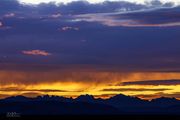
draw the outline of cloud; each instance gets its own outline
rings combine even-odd
[[[88,3],[86,2],[93,4],[101,4],[105,2],[128,2],[133,4],[133,3],[146,5],[149,6],[159,6],[159,7],[163,5],[167,5],[171,4],[175,5],[179,5],[179,4],[178,0],[83,0],[85,1],[79,0],[64,0],[66,1],[60,0],[45,0],[47,1],[41,0],[32,1],[26,0],[19,0],[20,2],[27,3],[27,4],[30,3],[34,4],[47,3],[53,2],[57,5],[64,3],[62,4],[68,4],[74,2],[81,2]]]
[[[99,95],[92,95],[95,97],[99,98],[108,99],[112,97],[118,95],[116,94],[103,94]]]
[[[15,16],[15,13],[8,13],[3,16],[6,18],[10,18]]]
[[[64,3],[57,4],[54,2],[43,3],[36,5],[27,4],[23,4],[18,2],[20,0],[1,0],[0,3],[1,4],[0,9],[0,15],[2,14],[6,14],[11,12],[22,13],[25,15],[26,15],[29,13],[35,15],[39,14],[40,15],[44,15],[53,14],[52,18],[53,17],[57,18],[57,14],[56,16],[55,13],[60,12],[60,14],[65,15],[73,14],[78,14],[97,13],[102,13],[122,11],[130,11],[146,9],[152,8],[163,7],[171,7],[175,5],[171,2],[165,2],[165,3],[158,1],[154,2],[146,2],[146,4],[141,4],[136,2],[126,1],[106,1],[99,3],[95,3],[93,4],[87,1],[75,1],[69,2],[66,4],[62,4]]]
[[[45,95],[38,92],[25,92],[21,94],[20,95],[28,97],[33,97],[31,98],[39,96],[41,96]],[[6,98],[8,97],[3,97]]]
[[[170,89],[164,88],[158,89],[154,89],[140,88],[119,88],[115,89],[109,88],[111,89],[104,89],[100,91],[109,92],[129,92],[127,91],[135,92],[136,91],[140,92],[151,91],[155,91],[153,92],[157,91],[161,91],[172,90]]]
[[[0,21],[0,30],[6,31],[7,30],[11,29],[13,28],[9,26],[5,26],[3,22]]]
[[[22,51],[23,54],[28,55],[42,56],[48,56],[52,54],[50,53],[49,53],[43,50],[32,50],[28,51]]]
[[[178,11],[172,11],[177,9],[179,8],[173,8],[171,9],[165,9],[153,10],[147,11],[149,10],[144,10],[128,12],[110,13],[105,13],[93,14],[89,14],[75,15],[74,18],[75,16],[74,22],[79,22],[83,21],[90,22],[96,22],[102,24],[106,26],[113,27],[175,27],[180,26],[180,17],[177,12]],[[171,11],[174,13],[169,13]]]
[[[20,92],[68,92],[70,91],[56,89],[26,89],[14,87],[6,87],[8,88],[4,88],[0,89],[0,92],[15,92],[13,91]]]
[[[127,82],[123,82],[122,85],[180,85],[180,80],[142,80],[144,81],[139,81]]]
[[[81,66],[69,65],[69,68],[68,65],[61,66],[54,64],[54,66],[50,64],[41,64],[36,65],[32,64],[28,65],[21,64],[19,65],[15,65],[13,69],[5,65],[3,69],[1,66],[0,77],[0,81],[3,86],[14,84],[17,85],[37,85],[46,84],[48,85],[57,83],[64,84],[64,83],[71,84],[83,84],[83,86],[90,86],[88,87],[99,85],[103,85],[107,86],[112,83],[112,86],[116,85],[120,85],[124,84],[124,82],[132,80],[134,81],[152,79],[156,80],[157,79],[178,79],[180,78],[180,74],[178,73],[151,73],[147,72],[137,73],[132,72],[106,71],[103,69],[98,69],[94,67],[90,66]],[[119,83],[123,83],[122,84],[117,84]],[[8,75],[11,74],[11,76]],[[61,87],[63,86],[58,86]]]
[[[0,3],[0,13],[3,13],[9,11],[7,12],[11,11],[16,10],[18,9],[20,5],[18,1],[16,0],[1,0]]]
[[[0,94],[5,93],[10,95],[14,93],[15,95],[22,93],[29,92],[48,93],[54,95],[77,95],[86,93],[99,95],[111,93],[112,94],[117,94],[120,92],[124,92],[124,94],[128,94],[138,95],[142,93],[147,94],[165,91],[165,92],[170,93],[173,91],[178,92],[177,86],[168,86],[172,84],[168,84],[164,86],[155,86],[151,88],[148,86],[138,86],[134,89],[130,84],[129,88],[118,89],[116,85],[120,82],[123,83],[126,81],[132,80],[136,81],[140,79],[146,79],[151,78],[155,79],[176,78],[180,78],[180,73],[155,73],[151,74],[147,72],[141,73],[135,73],[107,72],[103,72],[95,71],[96,69],[82,69],[77,69],[77,66],[73,69],[68,69],[67,66],[63,67],[59,67],[55,65],[57,68],[50,66],[50,69],[43,67],[43,65],[38,66],[30,66],[33,68],[29,68],[27,65],[25,68],[18,66],[15,68],[21,68],[21,71],[15,70],[2,71],[1,68],[0,75]]]
[[[94,13],[99,13],[112,12],[121,11],[121,9],[131,10],[135,10],[139,9],[146,8],[146,6],[138,4],[128,2],[124,1],[117,1],[109,2],[111,1],[106,1],[102,3],[100,3],[92,4],[86,1],[75,1],[71,2],[67,4],[61,4],[55,8],[57,8],[57,10],[61,11],[62,14],[77,14]],[[45,9],[46,8],[44,6],[48,7],[48,4],[40,4],[42,5],[38,5],[43,9]],[[52,7],[52,4],[51,5]]]
[[[15,10],[6,11],[2,16],[13,13],[17,16],[1,20],[4,26],[11,26],[12,29],[5,29],[5,27],[0,27],[0,51],[3,51],[0,56],[2,63],[16,64],[20,63],[25,64],[29,63],[38,64],[45,63],[59,65],[82,65],[97,66],[96,69],[106,66],[105,70],[109,69],[117,71],[180,71],[179,45],[180,43],[178,39],[179,33],[178,34],[179,28],[164,29],[158,28],[153,28],[159,24],[165,24],[170,26],[179,21],[178,12],[178,8],[167,9],[166,12],[161,12],[154,10],[134,13],[129,11],[139,10],[144,6],[132,4],[132,6],[125,2],[106,2],[101,4],[89,5],[89,3],[78,2],[74,2],[66,5],[61,5],[57,6],[52,3],[35,6],[27,5],[21,5]],[[51,58],[44,62],[40,57],[35,59],[28,58],[21,54],[19,54],[19,51],[23,51],[31,54],[34,48],[39,48],[38,52],[46,47],[46,52],[50,54],[55,53]],[[92,17],[92,21],[90,22],[85,21],[73,22],[73,20],[78,20],[77,13],[82,19],[91,20],[88,16]],[[88,9],[79,7],[87,4],[92,9]],[[147,27],[135,28],[135,26],[142,26],[146,25]],[[59,17],[61,13],[62,17],[55,19],[51,17]],[[125,10],[125,14],[119,14],[122,13],[121,9]],[[89,13],[102,13],[100,14],[87,14]],[[60,32],[63,28],[66,32]],[[153,25],[152,31],[149,27]],[[124,25],[124,27],[118,26],[117,25]],[[77,32],[73,32],[79,29],[81,29]],[[1,56],[7,56],[6,59]],[[95,20],[99,18],[99,22]],[[129,25],[134,27],[127,27]],[[47,52],[51,50],[51,53]],[[169,12],[169,14],[165,14]]]
[[[0,94],[0,99],[4,99],[5,98],[10,97],[10,95],[4,94]]]
[[[55,5],[54,3],[35,5],[20,4],[11,0],[0,0],[0,69],[0,82],[2,86],[10,85],[25,86],[29,87],[34,86],[34,90],[41,92],[39,86],[43,86],[44,90],[48,91],[52,90],[56,91],[56,88],[67,88],[67,90],[74,88],[81,88],[84,90],[90,90],[98,88],[103,89],[102,86],[115,85],[122,82],[145,80],[150,80],[179,79],[180,64],[179,33],[180,29],[179,24],[179,8],[156,9],[152,6],[163,6],[160,4],[148,6],[125,2],[106,2],[99,4],[92,4],[82,1],[65,4]],[[43,57],[28,57],[25,55],[34,56],[52,56],[47,59]],[[131,89],[133,93],[138,93],[137,89]],[[7,26],[14,28],[6,30]],[[174,70],[177,73],[168,73]],[[26,92],[32,92],[31,89],[27,89],[30,91],[23,91]],[[168,84],[159,82],[159,84],[166,84],[168,87]],[[19,92],[24,90],[19,88]],[[158,73],[151,73],[149,72],[160,72]],[[67,32],[59,32],[63,30]],[[120,89],[124,91],[128,89]],[[178,84],[176,83],[168,83],[171,84]],[[167,73],[160,73],[166,71]],[[139,73],[132,73],[134,72],[141,72]],[[78,32],[73,32],[78,30]]]
[[[52,14],[51,17],[54,18],[60,18],[62,15],[59,13],[55,14]]]
[[[97,3],[93,4],[87,1],[73,1],[66,4],[61,3],[59,4],[55,4],[54,2],[42,3],[37,5],[23,4],[20,3],[16,0],[1,0],[0,3],[1,4],[0,9],[0,14],[6,14],[6,13],[14,11],[15,12],[27,14],[27,13],[31,13],[45,15],[43,14],[57,13],[58,10],[61,14],[69,15],[67,14],[75,14],[94,13],[99,13],[110,12],[114,12],[124,10],[122,11],[126,10],[129,11],[142,9],[147,8],[149,8],[145,5],[133,3],[126,1],[105,1],[101,3]]]
[[[2,24],[4,23],[0,22],[0,28],[4,25]]]
[[[76,23],[70,23],[66,22],[64,23],[63,19],[58,20],[54,20],[42,21],[42,19],[34,17],[36,18],[28,18],[21,20],[15,18],[4,22],[8,25],[12,25],[14,26],[12,30],[1,32],[0,40],[2,38],[0,50],[10,59],[3,59],[4,62],[15,63],[19,62],[20,64],[23,60],[23,63],[34,62],[33,59],[28,59],[28,60],[17,54],[17,51],[31,51],[29,55],[32,54],[32,50],[35,48],[42,50],[46,47],[46,52],[51,51],[51,53],[56,53],[55,59],[48,60],[48,64],[71,64],[102,65],[106,65],[113,68],[126,71],[130,70],[139,71],[145,71],[143,70],[152,71],[178,71],[180,58],[178,52],[178,47],[179,41],[177,36],[180,35],[176,32],[180,29],[155,29],[156,32],[149,30],[145,29],[134,29],[117,27],[115,28],[111,28],[102,26],[96,23],[88,23],[84,22]],[[77,26],[81,29],[77,32],[70,32],[68,31],[64,32],[60,32],[65,24],[70,27]],[[81,40],[86,40],[85,45]],[[140,38],[139,33],[143,33]],[[41,60],[40,62],[36,62],[36,64],[43,62]],[[163,43],[160,41],[163,39]],[[172,39],[171,41],[168,39]]]
[[[66,31],[73,30],[78,31],[80,29],[77,27],[73,27],[65,26],[67,27],[62,27],[61,29],[62,31]]]

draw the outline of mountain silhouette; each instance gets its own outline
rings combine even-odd
[[[88,102],[94,102],[95,101],[94,96],[90,95],[81,95],[75,99],[77,100],[75,101]]]
[[[180,113],[180,101],[175,98],[169,98],[163,97],[151,100],[152,101],[144,100],[140,99],[140,98],[128,96],[120,94],[115,96],[108,99],[94,98],[94,96],[90,95],[82,95],[74,99],[72,98],[67,98],[59,96],[47,96],[49,95],[42,96],[38,96],[34,98],[29,98],[22,96],[9,97],[4,99],[1,99],[0,102],[1,109],[0,110],[0,114],[5,114],[8,112],[14,111],[20,113],[24,115],[163,115],[161,114],[168,115],[179,115]]]

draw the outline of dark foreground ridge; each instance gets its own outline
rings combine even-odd
[[[7,115],[7,113],[9,113],[13,112],[21,114],[22,116],[25,115],[180,115],[180,100],[178,100],[174,98],[167,98],[163,97],[151,100],[152,101],[143,100],[139,98],[135,97],[127,96],[121,94],[115,96],[108,99],[96,99],[92,96],[88,95],[82,95],[75,99],[56,96],[39,96],[35,98],[29,98],[22,96],[11,97],[0,100],[0,114],[3,115]]]

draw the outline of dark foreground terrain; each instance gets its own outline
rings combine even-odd
[[[23,115],[180,115],[180,101],[174,98],[167,98],[163,97],[155,99],[148,101],[133,97],[123,95],[119,95],[112,97],[108,99],[96,99],[92,96],[88,95],[82,95],[75,99],[55,96],[39,96],[35,98],[29,98],[22,96],[11,97],[4,99],[0,100],[0,114],[3,115],[12,114],[13,112],[16,113]]]

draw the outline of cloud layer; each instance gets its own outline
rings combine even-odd
[[[23,54],[28,55],[42,56],[48,56],[52,54],[50,53],[49,53],[43,50],[31,50],[27,51],[22,51]]]
[[[57,6],[52,3],[46,4],[41,4],[37,6],[25,5],[20,4],[16,1],[1,1],[3,6],[0,14],[0,43],[1,45],[0,50],[3,51],[0,55],[1,60],[3,64],[1,66],[5,63],[18,64],[16,63],[47,64],[74,64],[81,65],[79,64],[88,65],[106,65],[112,68],[114,67],[126,71],[130,70],[141,71],[180,71],[179,61],[180,59],[178,46],[179,42],[178,38],[180,29],[179,24],[180,18],[178,14],[179,7],[172,8],[169,4],[170,8],[156,9],[153,7],[126,2],[105,2],[101,4],[91,4],[87,2],[74,2],[64,5]],[[54,54],[47,59],[39,57],[30,58],[22,54],[22,52],[34,55],[43,55],[47,56]]]
[[[180,18],[179,14],[180,8],[170,3],[165,4],[157,1],[146,4],[141,4],[126,2],[106,2],[99,4],[92,4],[84,1],[72,2],[68,4],[63,4],[57,5],[53,3],[34,5],[21,4],[13,0],[9,1],[5,0],[1,0],[0,4],[0,87],[1,91],[0,94],[5,96],[4,91],[9,95],[24,94],[43,94],[47,92],[53,95],[77,95],[85,93],[89,93],[95,95],[109,95],[123,93],[130,95],[155,95],[161,92],[164,95],[178,93],[180,90],[175,87],[179,85],[180,73],[180,51],[179,47],[180,27]],[[154,87],[149,90],[149,86]],[[136,89],[133,88],[136,85]],[[71,90],[75,92],[69,92]]]
[[[128,82],[124,82],[123,85],[180,85],[180,80],[145,80],[147,81],[142,81]]]
[[[180,26],[180,17],[178,13],[178,8],[173,8],[171,9],[164,9],[145,11],[128,12],[122,13],[106,13],[93,14],[77,15],[76,21],[96,22],[98,22],[104,25],[112,27],[119,27],[117,26],[124,27],[173,27]],[[169,13],[170,12],[172,13]]]
[[[126,1],[135,3],[144,4],[148,4],[149,2],[158,3],[160,2],[165,3],[171,2],[175,4],[177,4],[180,2],[177,0],[120,0],[122,1]],[[52,2],[61,3],[67,3],[75,1],[78,1],[76,0],[45,0],[47,1],[41,0],[35,0],[37,1],[31,0],[18,0],[24,3],[38,4],[43,2],[46,3]],[[106,1],[106,0],[87,0],[88,2],[93,3],[100,3]],[[117,0],[107,0],[109,1],[119,1]]]
[[[104,89],[101,91],[105,91],[114,92],[114,91],[118,92],[131,91],[132,92],[139,91],[143,92],[141,91],[147,91],[145,92],[150,91],[160,91],[171,90],[169,89],[152,89],[140,88],[142,89],[136,88],[120,88],[116,89]]]

